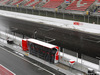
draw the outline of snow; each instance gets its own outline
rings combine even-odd
[[[22,41],[22,38],[16,36],[16,37],[10,34],[6,33],[2,31],[0,31],[0,33],[3,37],[3,34],[6,38],[6,36],[10,38],[11,40],[11,38],[15,38],[20,41]]]
[[[100,28],[99,24],[92,24],[83,22],[79,22],[77,21],[79,23],[79,25],[74,25],[74,24],[76,21],[66,20],[62,19],[53,18],[41,16],[35,15],[33,15],[21,13],[8,11],[0,10],[0,15],[10,17],[19,19],[24,20],[31,21],[32,22],[43,23],[49,25],[60,27],[65,28],[73,29],[82,31],[92,33],[96,34],[95,33],[99,34],[100,32]]]
[[[71,55],[65,53],[64,52],[64,57],[70,60],[75,60],[76,61],[80,64],[84,65],[91,68],[92,69],[99,70],[99,65],[93,63],[82,59],[78,58],[78,61],[77,61],[77,57],[75,57]],[[60,51],[60,55],[63,56],[63,53],[61,52]]]
[[[28,41],[35,43],[39,45],[40,45],[50,48],[55,48],[57,46],[44,42],[34,39],[28,39]]]
[[[75,25],[72,23],[76,22],[76,21],[67,20],[61,19],[52,18],[40,16],[27,14],[20,13],[8,11],[0,10],[0,15],[10,17],[19,19],[24,20],[35,22],[40,22],[41,24],[41,22],[45,24],[59,27],[65,28],[74,29],[82,31],[91,33],[95,33],[100,34],[100,25],[98,24],[93,24],[82,22],[78,22],[77,20],[78,23],[81,25]],[[64,56],[72,60],[75,60],[76,61],[81,64],[82,62],[82,64],[90,67],[94,69],[99,70],[99,65],[93,63],[85,60],[79,59],[78,58],[78,62],[77,59],[77,58],[67,54],[64,54]],[[17,37],[16,39],[23,40],[21,39]],[[61,52],[60,55],[63,55]],[[8,36],[13,37],[11,35]]]
[[[77,63],[81,64],[88,67],[88,68],[98,70],[99,71],[100,70],[100,66],[91,62],[78,58],[78,61],[77,58],[78,57],[75,57],[71,55],[64,53],[64,55],[61,51],[60,53],[60,56],[64,56],[65,58],[70,60],[71,61],[75,61],[76,62],[77,61]],[[29,39],[27,40],[33,42],[38,43],[47,47],[49,46],[51,48],[56,46],[54,45],[53,45],[46,43],[33,39]],[[10,39],[11,38],[15,36],[1,31],[0,32],[1,35],[6,35],[4,36],[8,35]],[[22,38],[16,36],[16,40],[18,40],[22,41]],[[17,52],[15,53],[17,53],[22,56],[23,56],[23,55]],[[1,38],[0,40],[2,41]],[[98,72],[99,73],[100,75],[100,72]],[[25,38],[24,40],[26,40]],[[6,41],[5,42],[6,44]]]

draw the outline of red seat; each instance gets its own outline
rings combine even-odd
[[[100,9],[98,12],[100,13]]]
[[[28,1],[26,4],[23,5],[26,6],[31,3],[35,1],[33,0]]]
[[[4,5],[8,3],[10,0],[8,0],[4,2],[1,4],[5,4]]]
[[[16,5],[23,1],[24,0],[20,0],[16,2],[11,5]]]
[[[1,0],[0,3],[4,1],[5,0]]]
[[[98,0],[98,3],[100,3],[100,0]]]
[[[41,7],[48,8],[55,8],[59,6],[60,4],[64,2],[64,0],[51,0],[44,5]]]
[[[29,6],[33,6],[32,7],[36,5],[42,1],[39,1]]]
[[[77,5],[78,0],[75,1],[71,3],[66,9],[67,10],[85,11],[90,5],[93,4],[94,0],[82,0],[80,3],[80,4],[84,4],[84,5],[83,5],[79,7]],[[85,4],[84,3],[85,3]]]

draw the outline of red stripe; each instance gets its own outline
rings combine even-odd
[[[2,66],[0,64],[0,75],[14,75],[14,74]]]

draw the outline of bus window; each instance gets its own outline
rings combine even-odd
[[[34,39],[28,39],[28,46],[30,53],[31,54],[32,54],[43,59],[52,63],[58,63],[55,61],[58,60],[58,52],[59,53],[57,49],[55,48],[59,47],[45,42],[44,42]],[[57,59],[56,59],[56,58],[57,58]]]

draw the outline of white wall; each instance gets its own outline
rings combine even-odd
[[[22,38],[20,38],[16,36],[10,34],[0,31],[0,38],[4,39],[5,40],[9,39],[7,38],[13,39],[14,43],[18,45],[22,46]]]

